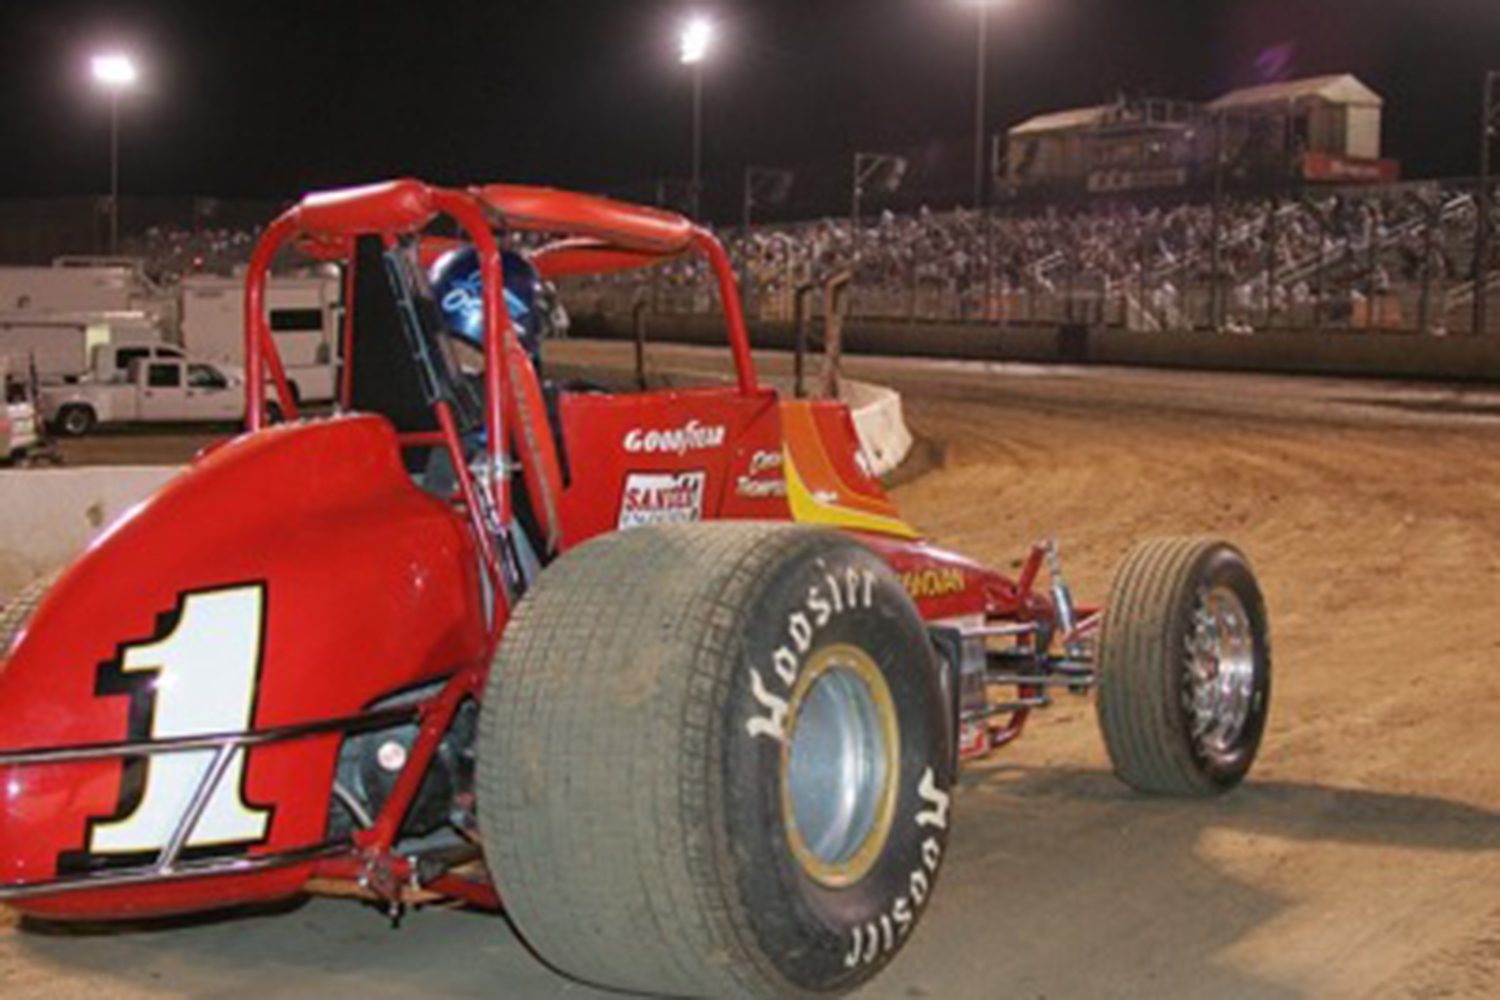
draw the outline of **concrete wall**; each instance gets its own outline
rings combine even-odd
[[[1207,332],[1134,332],[1114,328],[988,327],[970,324],[851,320],[844,329],[845,350],[850,353],[1013,361],[1155,366],[1192,369],[1431,379],[1500,380],[1500,338],[1434,337],[1411,334],[1352,331],[1326,332],[1276,332],[1242,335]],[[722,321],[715,317],[662,316],[649,319],[648,336],[651,340],[725,344]],[[792,349],[796,338],[792,323],[760,323],[752,325],[752,343],[758,348]],[[575,317],[574,334],[580,336],[631,337],[628,322],[593,316]]]
[[[875,476],[883,476],[893,471],[903,462],[913,446],[913,438],[905,422],[901,396],[891,388],[843,379],[840,388],[842,397],[849,407],[859,440]]]
[[[68,562],[107,526],[154,491],[178,471],[175,467],[144,466],[65,469],[32,469],[0,472],[0,602],[9,597],[31,580]]]

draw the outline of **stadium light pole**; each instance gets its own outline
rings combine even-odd
[[[975,209],[982,209],[986,202],[985,166],[987,137],[987,75],[989,22],[991,10],[1010,0],[961,0],[966,4],[975,8],[978,22],[976,35],[977,45],[975,103],[974,201]]]
[[[693,76],[693,158],[691,204],[691,213],[694,219],[699,217],[701,204],[703,145],[702,126],[703,85],[703,65],[714,43],[716,32],[713,22],[701,15],[692,18],[684,24],[680,37],[680,62],[691,69]]]
[[[122,93],[134,86],[138,79],[138,70],[130,55],[118,52],[109,52],[94,56],[91,61],[92,79],[109,95],[110,105],[110,220],[109,253],[114,256],[118,249],[119,213],[119,100]]]

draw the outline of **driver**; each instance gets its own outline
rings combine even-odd
[[[471,244],[444,254],[434,263],[429,272],[430,285],[451,333],[483,352],[484,325],[481,272],[478,252]],[[540,378],[542,341],[552,334],[553,315],[547,304],[546,287],[537,268],[520,252],[505,249],[502,253],[504,301],[521,343]]]

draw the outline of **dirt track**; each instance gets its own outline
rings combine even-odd
[[[1252,556],[1271,605],[1277,672],[1271,729],[1251,784],[1223,800],[1194,804],[1141,799],[1110,777],[1087,702],[1063,701],[1017,746],[967,775],[944,883],[917,938],[868,997],[1500,997],[1500,463],[1500,426],[1485,401],[1383,386],[1254,378],[911,365],[862,360],[852,373],[902,389],[913,429],[940,451],[940,465],[896,491],[906,515],[942,543],[1005,566],[1036,536],[1059,534],[1080,596],[1103,597],[1113,567],[1135,538],[1165,533],[1227,534]],[[19,930],[0,912],[0,995],[8,998],[161,996],[596,996],[537,965],[499,920],[453,912],[417,913],[398,934],[353,905],[320,901],[283,914],[84,937]],[[660,352],[662,363],[703,365],[698,352]]]

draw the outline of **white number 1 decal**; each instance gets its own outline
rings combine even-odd
[[[132,730],[136,723],[135,699],[142,698],[147,706],[148,732],[131,732],[131,739],[160,739],[247,732],[251,727],[262,652],[266,589],[261,583],[188,595],[181,600],[179,618],[169,635],[120,649],[118,683],[145,686],[145,691],[133,695]],[[214,761],[214,749],[152,755],[140,766],[126,765],[120,815],[91,823],[88,851],[96,856],[160,851],[167,846]],[[246,805],[242,790],[246,754],[242,749],[233,757],[185,845],[188,849],[254,843],[265,839],[271,811]]]

